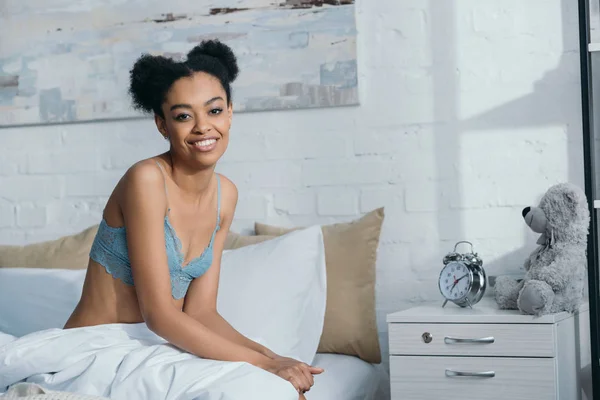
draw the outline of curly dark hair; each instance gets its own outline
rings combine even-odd
[[[135,63],[130,72],[130,84],[129,93],[132,98],[134,108],[148,113],[152,112],[164,118],[161,106],[171,85],[178,79],[191,76],[193,73],[202,71],[210,74],[219,79],[226,93],[228,104],[231,104],[231,89],[230,85],[236,78],[239,72],[236,57],[230,47],[217,40],[205,40],[188,52],[186,61],[181,62],[162,56],[155,56],[148,54],[142,54]]]

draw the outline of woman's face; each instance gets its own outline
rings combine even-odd
[[[170,142],[172,151],[176,157],[190,162],[199,167],[214,166],[227,149],[232,115],[232,109],[228,105],[225,91],[218,79],[208,73],[198,72],[189,77],[178,79],[171,87],[162,106],[164,120],[159,116],[154,117],[159,130]]]

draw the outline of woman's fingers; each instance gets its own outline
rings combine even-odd
[[[311,379],[309,380],[308,376],[304,373],[303,369],[301,367],[297,369],[298,379],[302,380],[301,381],[301,387],[304,392],[310,390],[310,389],[312,385]]]
[[[289,376],[287,380],[294,386],[299,393],[303,393],[311,388],[306,379],[303,373],[295,369],[289,369]]]
[[[309,391],[314,384],[314,374],[319,374],[325,371],[322,368],[314,367],[302,362],[291,362],[296,360],[289,359],[290,365],[286,366],[284,374],[286,378],[295,388],[300,394]]]
[[[312,374],[320,374],[320,373],[324,372],[324,369],[318,367],[308,366],[309,372]]]
[[[309,369],[309,366],[305,364],[301,364],[300,367],[300,369],[303,374],[307,380],[311,388],[314,384],[314,381],[313,376]]]
[[[288,380],[294,387],[299,393],[302,393],[302,390],[299,384],[293,375],[288,378]]]
[[[308,391],[310,389],[311,385],[308,379],[303,372],[301,367],[297,366],[292,369],[294,378],[297,381],[302,392]]]

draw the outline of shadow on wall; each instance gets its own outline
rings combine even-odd
[[[467,119],[459,121],[459,88],[456,71],[457,59],[456,18],[447,18],[456,15],[456,1],[434,2],[430,0],[431,26],[431,46],[434,65],[443,65],[447,67],[433,69],[434,95],[434,119],[440,122],[434,129],[435,151],[438,177],[447,176],[449,171],[454,171],[461,160],[460,138],[462,134],[470,132],[479,134],[499,129],[514,130],[514,135],[519,135],[522,128],[557,126],[566,126],[568,171],[567,176],[568,181],[583,186],[583,168],[580,164],[582,143],[579,96],[571,98],[562,96],[562,86],[579,82],[579,68],[578,7],[577,2],[561,0],[562,30],[562,55],[555,68],[547,71],[533,84],[533,89],[530,93]],[[524,274],[523,262],[537,246],[529,228],[523,225],[525,242],[521,247],[505,254],[489,263],[486,269],[494,275],[508,274],[518,276]],[[467,240],[464,223],[459,212],[452,212],[449,219],[438,214],[437,228],[439,232],[447,230],[450,223],[456,240]],[[464,204],[465,200],[461,179],[455,179],[458,204]],[[438,185],[436,190],[437,202],[443,201],[443,185]]]
[[[496,276],[510,276],[516,279],[522,279],[525,273],[524,267],[523,266],[525,261],[538,246],[535,242],[538,238],[534,238],[533,240],[528,239],[524,245],[514,250],[504,253],[499,257],[491,261],[485,266],[488,277],[488,281],[490,289],[494,289],[495,281]],[[524,238],[531,234],[530,230],[526,225],[524,228]],[[490,290],[486,295],[493,296],[493,290]]]
[[[459,126],[463,132],[502,128],[515,128],[515,134],[520,134],[516,129],[522,128],[558,125],[567,123],[566,137],[570,139],[567,141],[568,167],[568,180],[575,184],[583,185],[582,168],[575,168],[573,163],[581,161],[581,151],[582,141],[580,119],[580,99],[578,93],[576,98],[563,98],[560,86],[565,84],[565,79],[579,82],[579,66],[578,57],[579,53],[578,24],[578,6],[577,2],[562,0],[561,4],[563,53],[557,67],[548,71],[534,83],[532,92],[528,94],[483,113],[462,121]],[[572,119],[574,115],[578,116],[576,120]]]
[[[523,224],[522,228],[524,241],[523,245],[516,249],[505,253],[487,264],[486,270],[488,277],[488,282],[491,288],[493,288],[497,276],[507,275],[517,279],[522,279],[526,271],[523,266],[525,261],[538,246],[537,241],[540,235],[532,231],[523,219]],[[530,206],[534,206],[538,205],[544,193],[539,193]]]
[[[455,70],[457,63],[456,16],[455,0],[450,0],[442,2],[430,0],[429,7],[431,18],[431,41],[432,61],[433,65],[446,65],[446,68],[433,68],[433,82],[434,120],[439,122],[433,128],[433,132],[437,178],[448,176],[448,171],[454,171],[456,166],[460,159],[460,151],[459,144],[460,134],[458,120],[459,93]],[[460,213],[454,211],[443,217],[438,211],[437,228],[439,233],[447,230],[451,225],[455,241],[464,240],[466,234]],[[459,204],[463,203],[461,179],[454,179],[456,198]],[[444,187],[438,183],[435,195],[438,203],[444,202]],[[437,210],[443,209],[443,204],[438,204]]]

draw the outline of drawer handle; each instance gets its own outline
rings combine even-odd
[[[485,344],[489,344],[494,343],[495,340],[494,337],[476,338],[463,338],[445,337],[443,341],[447,344],[460,343],[466,343]]]
[[[448,369],[445,370],[445,375],[448,377],[468,377],[487,378],[491,378],[495,376],[495,372],[493,371],[477,372],[467,372],[455,371]]]

